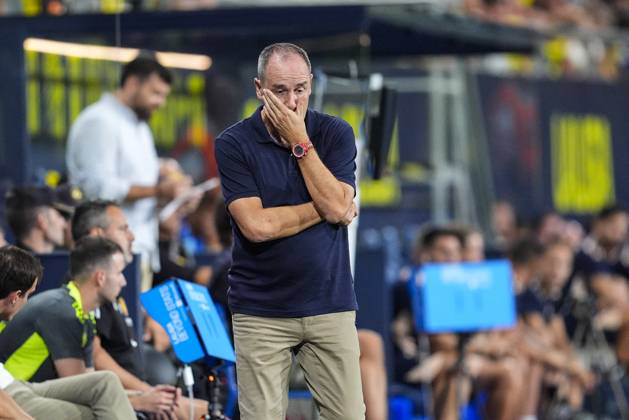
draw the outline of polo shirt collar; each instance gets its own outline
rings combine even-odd
[[[260,143],[269,143],[278,144],[272,137],[268,131],[262,119],[261,114],[262,106],[260,106],[251,117],[252,124],[258,135],[255,140]],[[311,141],[318,134],[319,128],[315,122],[316,117],[315,112],[308,108],[305,120],[307,133]]]
[[[72,305],[75,311],[77,317],[80,321],[82,323],[86,321],[90,321],[95,322],[95,320],[93,312],[85,313],[83,308],[81,295],[78,287],[74,281],[70,281],[66,286],[69,295],[74,301]]]

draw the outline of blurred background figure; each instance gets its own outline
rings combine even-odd
[[[159,272],[158,229],[157,205],[159,201],[166,202],[183,193],[191,185],[191,180],[185,176],[175,161],[158,159],[152,134],[147,122],[155,110],[163,106],[171,89],[172,74],[152,57],[138,57],[124,66],[119,87],[114,93],[105,93],[100,100],[83,111],[74,123],[69,134],[66,161],[71,182],[81,187],[87,198],[94,199],[99,198],[120,201],[135,235],[134,251],[142,255],[146,274],[143,280],[143,289],[149,289],[152,280],[150,272]]]
[[[50,253],[57,249],[63,248],[66,243],[65,234],[67,227],[67,223],[58,208],[65,208],[55,191],[48,187],[27,186],[29,187],[16,187],[9,191],[5,197],[6,205],[7,222],[15,238],[16,245],[33,253],[40,254]]]

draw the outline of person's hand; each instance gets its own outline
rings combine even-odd
[[[184,176],[178,179],[175,185],[175,187],[174,196],[177,197],[187,192],[192,187],[193,183],[192,179],[189,175],[184,175]]]
[[[160,177],[179,176],[183,174],[183,170],[180,165],[175,159],[171,158],[159,158],[159,173]]]
[[[346,226],[350,224],[357,215],[358,214],[357,209],[357,208],[354,202],[353,201],[351,205],[349,208],[346,213],[343,217],[339,222],[340,225]]]
[[[147,316],[145,325],[144,334],[143,338],[145,342],[151,342],[156,351],[162,352],[166,351],[171,346],[169,337],[167,333],[161,325],[151,318]]]
[[[185,193],[191,187],[192,183],[192,179],[188,176],[175,177],[177,178],[169,177],[161,178],[158,183],[156,187],[156,194],[158,199],[166,201],[169,201],[180,195]]]
[[[174,411],[178,406],[181,393],[176,388],[170,385],[157,385],[133,397],[132,403],[134,410],[150,413],[152,418],[163,419],[175,419]]]
[[[262,117],[269,122],[276,130],[281,139],[291,145],[308,141],[308,137],[305,124],[305,117],[307,110],[307,101],[304,97],[297,100],[297,107],[296,111],[290,110],[268,89],[262,89],[262,98],[264,106],[262,113]]]
[[[211,266],[199,266],[196,270],[194,274],[194,279],[195,283],[205,286],[209,286],[213,274],[213,270]]]
[[[173,199],[176,195],[178,187],[178,181],[170,178],[161,178],[156,186],[156,195],[159,200],[165,201],[169,201]]]

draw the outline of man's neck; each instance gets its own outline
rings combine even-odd
[[[0,300],[0,322],[7,322],[10,320],[10,316],[7,314],[11,312],[10,311],[9,308],[11,304],[10,303],[8,296],[7,298]]]
[[[81,305],[83,310],[86,314],[93,311],[101,305],[97,290],[88,283],[83,284],[79,284],[75,283],[79,291],[81,298]]]
[[[26,236],[20,239],[21,244],[27,247],[35,253],[41,254],[50,253],[54,251],[54,244],[53,244],[46,240],[42,232],[37,231],[33,231]]]
[[[126,93],[121,89],[120,88],[113,92],[113,96],[122,104],[127,107],[130,107],[130,103],[131,103],[130,99]]]

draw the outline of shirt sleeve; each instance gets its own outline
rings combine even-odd
[[[85,363],[86,368],[94,368],[93,357],[93,336],[92,334],[92,338],[87,346],[84,348],[83,352],[84,356],[83,356]]]
[[[215,144],[215,155],[220,175],[222,189],[225,200],[225,204],[228,205],[233,201],[240,198],[261,196],[253,173],[244,158],[244,154],[234,139],[229,136],[223,136],[218,138]]]
[[[110,340],[112,336],[113,325],[111,313],[113,311],[113,307],[110,303],[106,303],[99,308],[96,318],[96,328],[98,336],[105,339]]]
[[[118,152],[116,130],[116,125],[105,118],[93,117],[74,125],[70,133],[68,151],[66,159],[71,181],[82,188],[87,197],[107,199],[121,201],[126,197],[131,186],[129,181],[119,176],[117,170]]]
[[[355,181],[356,161],[357,151],[354,133],[352,127],[347,123],[341,119],[335,118],[328,130],[328,135],[330,138],[331,143],[328,147],[328,151],[322,159],[323,163],[338,180],[348,184],[356,190]]]
[[[45,343],[52,361],[65,358],[73,358],[80,359],[85,361],[83,344],[82,346],[84,327],[73,312],[71,313],[72,308],[54,308],[55,313],[45,313],[36,321],[37,331],[41,336]]]

